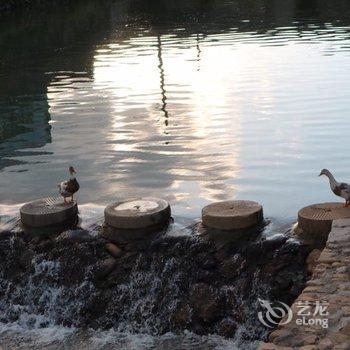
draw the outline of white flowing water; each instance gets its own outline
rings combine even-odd
[[[94,286],[89,282],[84,282],[72,289],[58,286],[57,281],[60,270],[59,262],[40,260],[34,262],[35,269],[25,284],[20,286],[9,285],[4,297],[0,302],[0,345],[5,349],[82,349],[123,349],[127,350],[152,349],[167,349],[171,350],[190,349],[206,349],[229,350],[242,348],[247,349],[255,349],[257,342],[242,342],[241,332],[246,331],[250,324],[240,326],[231,340],[214,334],[205,336],[200,336],[188,331],[177,333],[168,332],[162,335],[154,335],[161,326],[163,319],[152,313],[152,307],[156,302],[156,293],[163,283],[163,278],[157,277],[155,271],[141,272],[135,272],[130,278],[130,283],[118,286],[118,293],[127,299],[133,301],[131,307],[122,314],[118,327],[107,331],[64,326],[59,320],[76,318],[88,295],[94,294]],[[102,221],[103,207],[89,204],[81,206],[80,210],[81,218],[80,225],[89,231],[92,236],[98,234],[94,230],[96,223]],[[1,207],[3,213],[1,230],[5,229],[14,232],[20,229],[18,215],[19,205]],[[170,228],[168,234],[172,235],[189,234],[181,222]],[[173,274],[171,280],[174,300],[176,300],[177,286],[177,275]],[[141,314],[143,319],[142,326],[135,322],[131,315]],[[176,261],[169,260],[167,264],[169,271],[176,270]],[[3,277],[0,272],[0,283],[5,283]],[[167,267],[163,273],[167,274]],[[254,332],[254,328],[248,331]],[[167,307],[172,308],[170,303]]]

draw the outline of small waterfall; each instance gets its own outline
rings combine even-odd
[[[21,327],[25,329],[37,329],[60,324],[69,325],[79,317],[79,311],[84,300],[81,296],[89,294],[93,288],[92,284],[87,281],[73,287],[66,287],[60,284],[60,274],[62,273],[59,262],[42,260],[33,262],[33,271],[27,276],[23,276],[21,281],[17,284],[4,278],[0,274],[1,284],[0,315],[0,322],[5,323],[16,323]]]
[[[218,246],[195,234],[180,235],[174,234],[163,236],[140,248],[126,247],[123,255],[117,259],[111,273],[101,275],[101,267],[110,257],[105,248],[105,241],[98,236],[99,224],[91,220],[82,227],[67,231],[58,236],[41,240],[28,238],[19,230],[13,218],[5,222],[7,230],[0,233],[0,335],[14,348],[21,348],[17,334],[12,342],[14,332],[18,332],[30,343],[39,334],[45,333],[43,348],[62,342],[73,348],[79,348],[78,343],[92,349],[113,347],[116,343],[120,349],[149,348],[157,346],[178,349],[178,343],[185,349],[195,348],[195,344],[205,344],[207,349],[253,347],[254,342],[265,338],[268,331],[257,319],[259,309],[258,298],[271,300],[281,298],[290,303],[299,291],[288,286],[281,289],[278,282],[281,277],[290,279],[291,285],[298,285],[301,289],[306,279],[304,264],[306,253],[301,246],[281,234],[269,239],[257,239],[243,244],[229,243]],[[98,210],[93,214],[101,217]]]

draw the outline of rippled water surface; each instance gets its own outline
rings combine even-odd
[[[3,20],[0,33],[0,173],[1,203],[19,203],[43,196],[56,194],[56,183],[67,177],[66,167],[75,164],[81,186],[78,201],[104,204],[125,196],[148,195],[166,197],[171,203],[175,214],[191,218],[198,217],[202,206],[211,201],[238,198],[254,199],[264,203],[266,215],[282,220],[294,217],[299,207],[311,202],[333,199],[325,180],[317,178],[320,168],[329,167],[341,180],[350,180],[348,163],[350,95],[349,83],[350,55],[349,22],[345,22],[350,7],[345,0],[333,6],[324,1],[286,1],[283,6],[277,2],[252,1],[248,6],[244,1],[182,2],[162,1],[158,2],[136,1],[88,1],[44,16],[26,12],[22,17]]]

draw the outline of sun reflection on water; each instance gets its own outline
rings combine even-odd
[[[209,33],[190,31],[185,27],[174,28],[170,31],[160,27],[144,26],[124,27],[110,33],[102,42],[91,49],[90,66],[46,72],[48,83],[45,97],[49,108],[48,130],[41,120],[42,135],[39,143],[33,142],[34,135],[28,133],[25,142],[36,147],[35,151],[29,148],[9,156],[10,164],[2,174],[1,183],[5,198],[15,202],[56,194],[56,183],[67,178],[66,166],[74,162],[82,188],[78,195],[81,203],[93,202],[103,205],[127,196],[159,196],[170,200],[174,213],[188,217],[198,217],[201,208],[210,201],[238,198],[254,199],[263,203],[271,215],[279,217],[293,216],[305,202],[306,187],[308,201],[318,201],[328,197],[326,188],[320,188],[314,177],[322,167],[336,168],[340,178],[347,168],[338,161],[344,157],[342,144],[346,143],[346,136],[341,132],[349,122],[346,118],[348,94],[346,73],[349,67],[348,52],[348,28],[325,25],[289,26],[256,31],[249,21],[243,23],[252,29],[242,30],[237,27]],[[15,195],[10,188],[14,181],[17,185]],[[281,201],[281,194],[290,199]],[[7,142],[5,148],[16,144]],[[321,139],[329,140],[326,145]]]

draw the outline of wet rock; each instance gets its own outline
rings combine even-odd
[[[212,270],[216,267],[216,263],[214,259],[210,254],[206,253],[201,253],[196,256],[196,260],[197,260],[199,265],[204,269],[208,270]]]
[[[91,295],[90,296],[85,305],[81,311],[79,312],[82,314],[86,317],[90,317],[94,319],[96,319],[100,316],[104,314],[109,302],[108,298],[106,294],[99,293],[95,293]]]
[[[192,288],[189,299],[191,303],[194,313],[201,321],[208,322],[212,321],[218,317],[218,313],[219,307],[215,291],[207,285],[202,283],[198,284],[195,284]]]
[[[49,315],[52,322],[63,325],[102,329],[117,328],[126,323],[131,330],[136,332],[152,330],[153,334],[187,330],[200,334],[218,333],[226,337],[232,337],[237,326],[245,325],[256,332],[243,335],[249,339],[261,338],[268,332],[256,317],[257,297],[290,303],[294,300],[297,292],[304,287],[306,279],[305,260],[309,252],[305,247],[288,241],[283,237],[278,237],[267,243],[258,238],[242,242],[233,241],[215,242],[200,236],[157,236],[151,241],[116,245],[80,229],[67,231],[53,239],[43,238],[37,241],[14,233],[0,235],[0,292],[4,313],[1,320],[14,321],[20,317],[20,313],[14,313],[11,305],[16,304],[24,308],[29,304],[33,311],[41,315]],[[33,252],[27,256],[27,251]]]
[[[80,229],[74,229],[76,230],[71,230],[65,231],[59,235],[57,236],[55,240],[58,242],[64,240],[69,240],[72,242],[82,242],[92,240],[93,238],[88,231]]]
[[[94,275],[97,279],[101,279],[104,278],[110,274],[116,266],[117,263],[115,259],[111,257],[99,262],[98,262],[95,268]]]
[[[54,240],[49,238],[50,239],[47,239],[40,241],[41,242],[37,244],[35,248],[36,252],[40,253],[44,253],[53,249],[55,245],[55,241]]]
[[[299,242],[295,240],[288,239],[284,245],[279,249],[279,254],[280,256],[284,254],[293,255],[293,254],[296,255],[300,252],[302,247],[301,246],[300,242]]]
[[[35,237],[30,237],[30,244],[35,245],[39,244],[39,242],[44,238],[40,236],[33,236]]]
[[[262,248],[264,252],[272,251],[278,248],[284,244],[288,239],[288,236],[287,236],[283,234],[279,234],[267,239],[264,239],[262,242]]]
[[[237,328],[237,324],[232,318],[228,317],[227,317],[220,322],[217,328],[217,333],[222,336],[224,337],[231,338],[234,336]]]
[[[20,266],[24,269],[27,269],[31,267],[33,256],[34,258],[34,252],[31,250],[26,250],[20,257],[19,262]]]
[[[117,258],[121,256],[122,254],[122,250],[116,245],[112,243],[107,243],[106,245],[106,249],[108,252],[112,257]]]
[[[188,304],[184,304],[175,310],[175,311],[171,316],[171,322],[175,328],[176,329],[183,329],[186,325],[190,324],[192,317],[192,311],[189,305]]]
[[[242,271],[246,265],[246,261],[242,256],[242,255],[237,253],[234,256],[226,258],[221,264],[221,268],[220,270],[225,277],[229,278],[233,278],[239,275]]]

